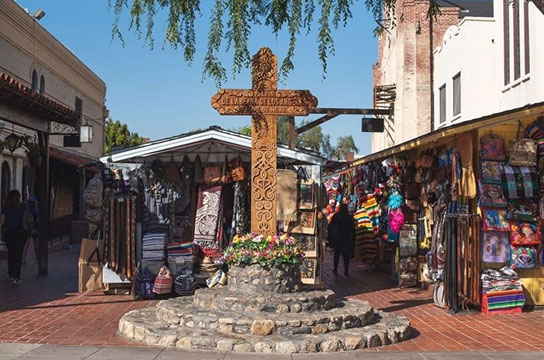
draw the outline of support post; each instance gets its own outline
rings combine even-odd
[[[38,134],[40,148],[43,149],[43,158],[38,170],[38,193],[40,210],[39,213],[39,234],[38,257],[38,275],[46,275],[48,272],[48,251],[49,229],[50,215],[49,192],[49,136],[47,132],[40,131]]]
[[[295,149],[296,145],[296,136],[297,134],[295,126],[295,120],[293,116],[289,116],[288,119],[289,139],[289,149]]]
[[[79,193],[78,195],[79,199],[78,220],[82,221],[85,220],[85,204],[83,195],[85,190],[86,180],[86,171],[85,167],[80,167],[79,170]]]

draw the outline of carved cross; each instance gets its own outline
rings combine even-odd
[[[211,104],[221,115],[252,115],[252,121],[251,203],[251,232],[268,235],[276,232],[277,225],[276,202],[277,182],[276,178],[277,156],[277,116],[306,116],[317,107],[317,99],[308,90],[277,90],[277,58],[269,48],[262,48],[253,56],[252,67],[252,89],[247,90],[239,89],[222,89],[212,97]]]

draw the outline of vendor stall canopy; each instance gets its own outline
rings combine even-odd
[[[207,129],[196,131],[150,142],[136,146],[113,151],[100,159],[102,163],[149,163],[156,159],[166,162],[172,160],[180,163],[186,155],[193,162],[198,154],[203,163],[224,163],[226,156],[229,160],[240,156],[244,162],[251,162],[251,137],[214,126]],[[326,161],[319,153],[304,149],[289,149],[287,145],[278,144],[278,165],[324,165]]]

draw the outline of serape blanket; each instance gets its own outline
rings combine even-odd
[[[217,237],[218,223],[221,201],[221,185],[208,188],[201,188],[199,192],[197,206],[195,223],[194,242],[197,245],[205,252],[210,251],[214,252],[219,249],[219,245]]]

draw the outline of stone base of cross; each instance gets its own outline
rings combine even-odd
[[[268,235],[276,233],[277,227],[277,208],[276,204],[277,188],[277,116],[306,116],[317,107],[317,99],[308,90],[277,90],[277,58],[269,48],[262,48],[253,56],[252,69],[252,89],[221,89],[211,100],[212,106],[222,115],[252,115],[252,146],[251,179],[251,231],[259,234]]]

